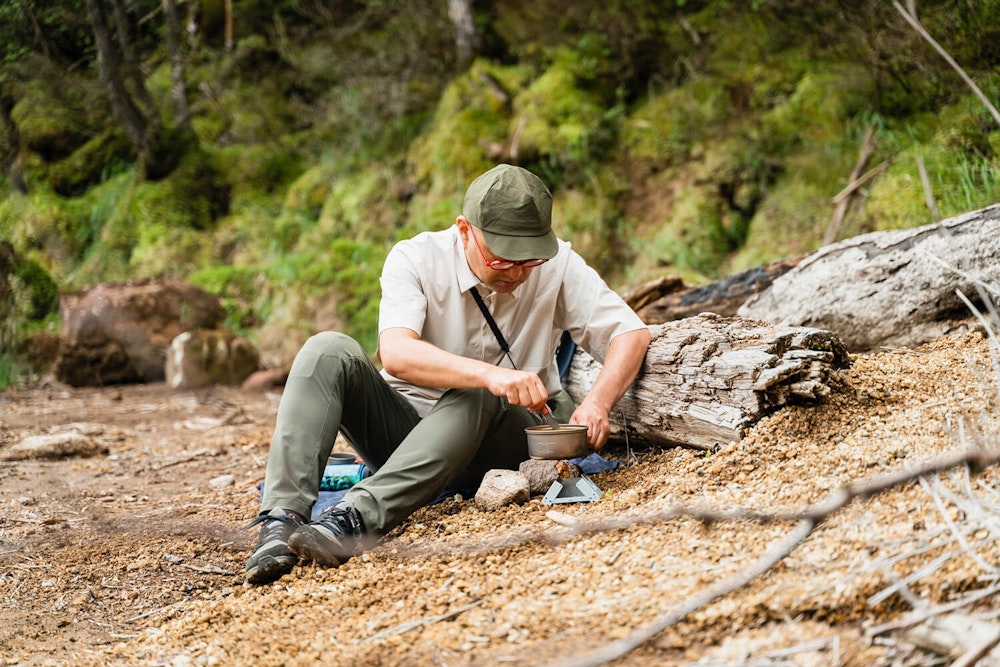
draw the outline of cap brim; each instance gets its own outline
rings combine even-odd
[[[518,236],[498,234],[480,228],[491,252],[499,258],[512,261],[522,261],[532,259],[543,259],[547,260],[552,258],[558,253],[558,243],[555,235],[550,229],[546,234],[538,236]]]

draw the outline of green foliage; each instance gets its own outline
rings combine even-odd
[[[66,158],[52,165],[48,173],[48,179],[54,191],[62,196],[77,196],[85,193],[87,189],[102,182],[112,175],[126,171],[131,167],[132,151],[122,132],[116,128],[108,128],[82,145]]]
[[[379,278],[385,253],[370,244],[341,239],[333,244],[329,252],[329,263],[334,269],[332,283],[338,290],[338,311],[350,324],[346,332],[356,338],[365,350],[375,350],[377,345],[377,324],[380,293]]]
[[[450,196],[457,192],[463,192],[469,180],[490,167],[492,163],[485,157],[483,148],[492,145],[502,147],[507,145],[513,132],[511,114],[504,99],[500,98],[486,81],[492,78],[508,97],[525,86],[531,75],[531,69],[523,67],[500,67],[478,60],[465,74],[455,78],[443,92],[434,116],[422,135],[413,142],[408,151],[408,162],[417,182],[425,192],[438,196]]]
[[[256,267],[208,266],[197,270],[189,276],[189,281],[220,297],[221,302],[227,314],[225,324],[226,328],[244,337],[251,337],[254,329],[260,326],[268,314],[265,310],[266,300],[261,298],[261,289],[267,281],[265,271]]]
[[[621,148],[629,153],[630,158],[647,163],[668,165],[681,163],[689,158],[695,145],[710,138],[712,128],[726,120],[730,112],[729,96],[722,80],[711,77],[703,77],[691,81],[684,85],[648,99],[638,105],[630,116],[621,137]]]
[[[581,65],[586,68],[587,62],[575,61],[572,52],[560,51],[557,59],[513,99],[513,114],[519,125],[519,141],[518,154],[524,164],[542,173],[551,188],[556,186],[563,172],[575,172],[584,166],[605,156],[614,139],[619,112],[616,107],[608,108],[600,91],[595,92],[584,86],[580,76]]]
[[[64,290],[90,282],[160,276],[187,277],[224,298],[230,327],[247,335],[266,327],[304,334],[317,326],[340,326],[374,349],[380,263],[393,241],[455,222],[468,181],[500,160],[512,161],[537,171],[555,194],[555,229],[611,280],[643,280],[674,271],[696,282],[818,247],[869,125],[877,128],[877,150],[867,166],[888,163],[849,208],[841,236],[930,221],[915,162],[922,157],[942,217],[996,201],[1000,134],[995,123],[946,63],[901,20],[890,3],[789,0],[644,2],[637,0],[561,3],[511,0],[474,6],[485,49],[470,67],[458,71],[447,4],[370,0],[346,3],[238,2],[237,48],[224,50],[222,0],[199,3],[198,30],[184,48],[191,118],[200,147],[190,146],[168,123],[162,148],[182,158],[169,176],[152,182],[137,176],[98,79],[82,2],[0,1],[0,85],[5,109],[13,106],[0,153],[0,234]],[[920,6],[921,20],[995,101],[998,89],[1000,4],[934,2]],[[161,20],[136,25],[138,53],[151,72],[146,83],[163,118],[171,118],[169,62],[163,52]],[[125,3],[133,20],[157,7],[155,0]],[[25,10],[32,9],[42,31],[36,34]]]
[[[594,172],[588,172],[575,187],[559,189],[553,201],[554,216],[553,225],[558,236],[570,241],[575,249],[611,282],[621,272],[621,268],[627,261],[630,248],[625,225],[618,201],[627,190],[628,184],[614,167],[600,167]]]
[[[55,282],[46,270],[33,260],[18,253],[10,243],[0,240],[0,389],[4,389],[15,382],[31,365],[21,352],[27,337],[32,331],[39,330],[56,317],[58,306],[58,290]]]

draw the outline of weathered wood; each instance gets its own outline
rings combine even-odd
[[[793,402],[816,402],[838,386],[838,371],[851,365],[848,352],[834,333],[803,327],[773,327],[765,322],[707,314],[649,327],[654,336],[638,379],[612,412],[612,438],[623,439],[626,431],[630,440],[665,445],[682,445],[711,450],[738,440],[747,428],[772,411]],[[571,397],[579,403],[595,381],[601,365],[582,350],[576,350],[565,385]]]
[[[850,351],[863,352],[885,347],[915,347],[933,339],[966,328],[972,315],[955,291],[960,290],[974,303],[983,304],[978,291],[982,288],[995,303],[1000,296],[1000,204],[934,224],[912,229],[877,232],[845,240],[819,249],[738,309],[739,316],[765,320],[780,326],[810,326],[836,332]]]

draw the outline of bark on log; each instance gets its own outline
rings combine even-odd
[[[679,276],[665,276],[643,284],[622,296],[646,324],[658,324],[708,312],[724,316],[733,316],[747,299],[769,287],[776,279],[796,266],[803,257],[793,257],[772,262],[705,285],[687,287]]]
[[[764,322],[706,314],[651,327],[653,339],[638,378],[612,412],[612,438],[628,440],[661,445],[680,445],[712,450],[739,440],[746,429],[777,408],[795,402],[816,402],[840,386],[838,370],[850,366],[849,353],[835,334],[817,329],[797,327],[776,328]],[[578,348],[566,380],[566,390],[578,404],[596,380],[601,364]]]
[[[765,320],[780,326],[808,326],[836,332],[851,352],[871,351],[881,347],[914,347],[952,332],[967,329],[972,314],[956,293],[958,289],[975,304],[983,305],[980,288],[996,303],[1000,296],[1000,204],[914,229],[870,233],[827,246],[813,253],[755,297],[751,297],[738,311],[739,316]]]

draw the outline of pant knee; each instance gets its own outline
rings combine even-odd
[[[346,334],[335,331],[323,331],[312,336],[302,345],[302,350],[319,356],[367,356],[358,342]]]

